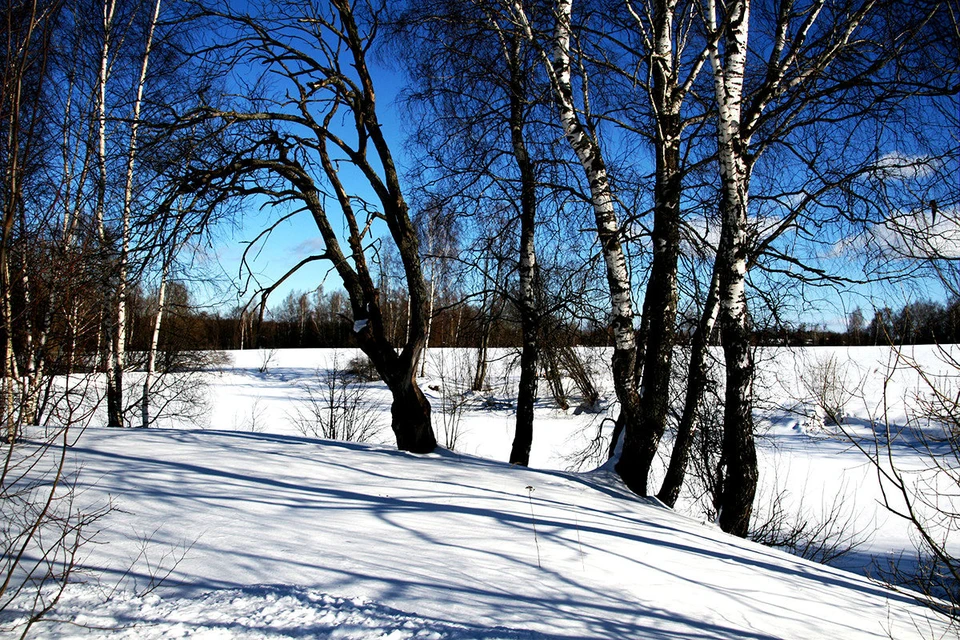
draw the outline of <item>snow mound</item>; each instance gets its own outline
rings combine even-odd
[[[907,594],[892,592],[867,579],[723,534],[711,525],[631,495],[613,474],[538,471],[444,451],[418,456],[383,447],[263,433],[202,430],[117,430],[89,428],[70,450],[71,466],[81,469],[77,484],[79,503],[116,505],[102,521],[95,542],[84,548],[83,573],[97,581],[73,587],[34,638],[86,637],[243,639],[248,638],[484,638],[622,638],[867,639],[940,637],[944,626]],[[161,587],[141,595],[165,576]]]

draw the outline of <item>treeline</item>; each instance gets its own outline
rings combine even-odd
[[[344,294],[338,291],[291,292],[277,305],[265,310],[261,319],[258,309],[237,307],[227,312],[205,310],[193,301],[187,288],[179,283],[169,283],[165,301],[166,318],[159,333],[158,350],[165,354],[187,351],[220,350],[358,347]],[[430,347],[478,348],[483,340],[483,332],[488,331],[487,346],[493,348],[521,346],[519,319],[509,304],[501,304],[496,317],[490,318],[477,304],[459,299],[437,299],[437,310],[432,319]],[[135,352],[148,350],[157,306],[156,292],[145,294],[137,289],[129,297],[129,349]],[[589,322],[583,328],[570,322],[556,321],[550,332],[550,339],[566,346],[610,346],[609,332],[598,322]],[[397,299],[386,305],[385,323],[393,340],[401,343],[407,330],[407,309],[405,300]],[[92,350],[96,345],[87,341],[80,346],[85,350]]]
[[[845,331],[834,331],[802,323],[791,328],[780,330],[763,329],[755,333],[757,343],[767,345],[808,346],[868,346],[960,343],[960,299],[952,299],[945,304],[931,301],[918,301],[907,304],[895,311],[889,307],[874,308],[868,317],[859,306],[847,316],[847,325]]]
[[[195,306],[186,287],[172,282],[172,290],[167,293],[168,317],[160,333],[159,350],[166,354],[190,350],[219,350],[357,347],[344,294],[338,291],[291,292],[277,305],[265,311],[262,320],[256,312],[238,307],[227,313],[205,311]],[[868,317],[860,307],[848,314],[846,330],[836,331],[803,322],[777,328],[757,328],[753,333],[754,344],[761,346],[869,346],[960,343],[960,300],[955,299],[945,304],[931,301],[914,301],[895,311],[887,306],[875,308]],[[437,301],[437,311],[432,320],[430,347],[478,348],[482,342],[483,322],[490,322],[488,347],[521,347],[520,321],[514,308],[505,303],[497,316],[491,320],[476,304],[457,298],[443,298]],[[599,320],[578,324],[557,320],[543,337],[564,346],[612,346],[612,336]],[[138,291],[131,296],[130,349],[145,352],[150,345],[150,331],[156,311],[156,294],[145,295]],[[393,341],[402,343],[407,327],[406,300],[397,297],[384,306],[388,310],[385,321]],[[676,343],[687,348],[690,344],[693,331],[681,326]]]

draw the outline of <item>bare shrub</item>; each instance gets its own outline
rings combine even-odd
[[[800,379],[809,402],[813,404],[815,414],[808,417],[808,428],[821,431],[824,426],[838,426],[842,424],[846,415],[847,404],[854,398],[854,391],[848,384],[849,366],[840,363],[834,354],[816,359],[807,365],[801,373]]]
[[[135,538],[137,543],[137,553],[127,564],[127,568],[120,576],[113,580],[113,585],[104,590],[104,600],[110,600],[128,582],[135,597],[141,598],[157,590],[170,578],[192,549],[197,540],[190,542],[184,540],[172,545],[156,542],[156,536],[162,527],[158,527],[149,534],[137,534]]]
[[[904,348],[893,347],[894,358],[888,369],[884,389],[884,415],[871,443],[846,432],[851,443],[867,456],[877,473],[883,493],[883,504],[890,513],[908,523],[913,533],[914,558],[902,558],[879,576],[893,584],[907,586],[919,593],[922,603],[960,623],[960,560],[957,556],[956,532],[960,529],[960,390],[960,359],[955,347],[936,347],[939,372],[923,366]],[[896,371],[914,371],[919,382],[918,389],[906,397],[904,424],[895,423],[891,411],[890,382]],[[904,464],[902,455],[910,453],[910,464]]]
[[[365,442],[374,438],[381,430],[376,407],[366,400],[367,386],[349,367],[343,368],[340,351],[335,351],[329,369],[317,369],[316,380],[300,384],[306,399],[300,402],[291,418],[297,431],[304,436],[346,441]]]
[[[520,368],[520,353],[519,349],[511,349],[504,355],[497,359],[503,365],[500,374],[500,383],[497,392],[499,395],[515,399],[517,390],[516,382],[514,379],[517,375]]]
[[[705,387],[700,409],[697,413],[689,464],[690,480],[688,484],[694,499],[707,519],[712,520],[716,519],[723,490],[723,462],[722,458],[723,422],[723,408],[722,391],[715,380],[710,378]]]
[[[352,376],[359,381],[368,382],[377,381],[381,379],[373,363],[366,354],[361,352],[349,360],[344,370],[345,373]]]
[[[103,393],[98,382],[98,376],[91,373],[46,376],[43,382],[43,388],[37,408],[37,424],[46,426],[54,433],[66,425],[76,428],[83,428],[91,423],[103,398]]]
[[[580,393],[579,410],[593,410],[599,405],[600,395],[595,380],[597,374],[590,361],[582,358],[579,351],[574,347],[566,345],[546,345],[541,353],[542,371],[556,403],[564,412],[570,408],[569,393],[564,384],[564,379],[569,379]]]
[[[609,452],[611,436],[616,421],[609,416],[598,413],[592,417],[587,423],[576,431],[570,438],[580,438],[581,445],[570,453],[562,457],[565,470],[572,472],[579,472],[600,467],[609,457]]]
[[[457,450],[462,433],[461,428],[461,418],[469,402],[471,389],[474,376],[473,365],[466,351],[459,349],[432,349],[430,355],[432,369],[438,380],[438,384],[430,387],[439,392],[440,406],[434,406],[432,413],[434,425],[439,440],[447,450]]]
[[[207,381],[209,376],[231,363],[231,358],[226,352],[211,350],[190,350],[171,348],[159,351],[156,372],[148,376],[144,373],[144,384],[149,383],[149,387],[138,394],[125,392],[125,396],[137,399],[124,409],[126,413],[139,410],[140,421],[134,417],[129,421],[143,427],[153,426],[162,422],[177,424],[188,423],[198,427],[204,426],[210,409]],[[142,405],[148,403],[146,412]]]
[[[259,396],[255,396],[241,426],[241,430],[248,431],[255,433],[262,433],[265,429],[266,408],[262,405],[262,398]]]
[[[261,363],[258,370],[261,374],[266,374],[275,363],[278,352],[277,348],[272,348],[268,349],[258,349]]]
[[[829,564],[854,551],[865,543],[868,538],[863,528],[857,525],[857,513],[845,503],[847,492],[843,487],[817,513],[805,506],[803,494],[797,504],[790,505],[790,493],[784,489],[774,492],[767,505],[757,505],[749,537],[755,542],[785,550],[795,555],[820,563]]]

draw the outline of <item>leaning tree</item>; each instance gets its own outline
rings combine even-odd
[[[379,3],[354,4],[344,0],[300,2],[252,2],[239,9],[229,1],[206,7],[202,16],[212,22],[220,38],[203,52],[230,74],[228,81],[242,86],[231,108],[205,107],[181,117],[179,128],[189,127],[200,121],[218,121],[234,145],[217,162],[192,165],[181,191],[222,190],[237,196],[263,198],[282,214],[262,235],[300,213],[308,214],[320,236],[323,251],[303,258],[279,279],[280,283],[307,264],[328,260],[341,279],[349,299],[355,338],[392,393],[392,425],[399,449],[427,453],[437,446],[430,418],[430,405],[416,382],[416,367],[426,345],[429,297],[420,260],[418,238],[400,182],[397,166],[378,115],[377,96],[368,57],[380,30],[385,4]],[[394,345],[387,335],[377,279],[370,264],[382,242],[392,242],[398,249],[410,302],[409,330],[402,345]],[[385,223],[386,233],[376,236]],[[346,248],[339,231],[343,226]]]

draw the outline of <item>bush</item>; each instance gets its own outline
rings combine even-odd
[[[336,351],[329,369],[318,369],[316,382],[309,382],[301,385],[307,399],[300,403],[292,419],[298,431],[305,436],[346,441],[363,442],[372,440],[381,430],[376,407],[366,400],[367,387],[354,369],[355,357],[345,369],[341,367],[340,353]]]
[[[800,377],[805,391],[816,412],[815,416],[808,416],[815,422],[822,422],[821,426],[838,426],[842,424],[846,415],[846,405],[853,397],[854,393],[848,385],[847,380],[848,368],[840,364],[834,354],[824,358],[820,358],[807,365]]]
[[[368,382],[381,380],[380,376],[370,358],[361,352],[361,353],[350,359],[342,373],[352,376],[359,381]]]

